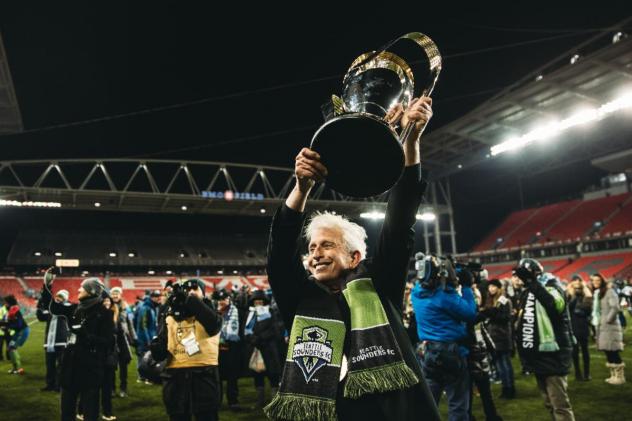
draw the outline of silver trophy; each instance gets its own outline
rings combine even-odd
[[[326,121],[313,136],[310,148],[321,154],[321,160],[328,170],[327,185],[341,194],[354,197],[371,197],[389,190],[398,180],[404,168],[404,157],[402,143],[407,137],[413,127],[412,123],[400,130],[400,134],[385,119],[388,112],[399,103],[406,109],[414,96],[430,96],[441,69],[442,59],[436,44],[427,36],[414,31],[400,37],[378,50],[363,54],[354,61],[343,79],[343,91],[340,97],[333,95],[331,101],[325,105],[324,110]],[[405,61],[401,56],[390,51],[395,45],[404,40],[415,42],[415,52],[423,51],[423,70],[426,74],[414,74],[411,65],[418,61]],[[416,75],[419,82],[415,83]]]

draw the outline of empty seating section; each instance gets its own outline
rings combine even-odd
[[[575,201],[563,202],[545,206],[537,209],[535,213],[529,220],[529,221],[521,226],[514,232],[502,243],[501,247],[510,247],[527,245],[536,242],[541,242],[546,240],[536,238],[538,233],[544,234],[547,229],[564,215],[564,213],[569,211],[570,207],[574,206],[578,203]]]
[[[497,228],[474,248],[474,251],[480,251],[494,249],[498,238],[503,238],[513,230],[529,218],[535,211],[534,209],[527,209],[511,213],[505,220],[504,220],[498,228]]]
[[[24,295],[24,290],[18,281],[15,277],[0,277],[0,296],[14,295],[18,301],[22,305],[30,305],[31,300]]]
[[[544,243],[554,241],[576,240],[590,233],[596,222],[603,223],[601,230],[597,229],[596,233],[601,236],[625,233],[632,230],[632,194],[626,193],[590,200],[571,200],[541,207],[517,211],[510,214],[496,229],[472,249],[476,252],[529,245],[535,243]]]
[[[582,276],[586,281],[591,274],[598,272],[607,278],[610,278],[632,264],[632,252],[620,252],[610,254],[587,256],[582,257],[555,273],[561,280],[570,280],[573,275],[577,274]]]
[[[620,209],[606,225],[603,229],[599,234],[601,235],[623,233],[627,232],[632,231],[632,200],[629,199],[631,195],[627,194],[628,198],[626,205]]]
[[[19,233],[7,259],[10,265],[31,265],[44,266],[52,264],[56,258],[79,259],[82,266],[101,266],[106,265],[129,266],[206,266],[212,265],[241,266],[265,266],[267,236],[263,235],[242,236],[238,234],[229,236],[182,234],[152,234],[93,232],[49,232],[25,231]],[[58,251],[62,256],[55,256]]]
[[[602,198],[583,201],[572,211],[550,229],[545,235],[549,240],[557,240],[576,239],[587,234],[596,222],[602,222],[618,208],[629,196],[629,194],[623,194]],[[632,227],[632,216],[631,214],[628,226]]]
[[[514,263],[508,264],[504,263],[502,264],[498,264],[484,265],[484,267],[488,272],[488,279],[501,279],[506,278],[511,276],[512,269],[517,265]]]

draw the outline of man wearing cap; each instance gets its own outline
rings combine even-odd
[[[70,333],[67,341],[67,345],[63,352],[59,382],[61,389],[61,421],[74,421],[76,416],[77,400],[81,399],[84,421],[97,421],[99,414],[99,388],[103,381],[105,361],[107,350],[111,348],[114,337],[114,324],[112,312],[106,309],[102,304],[106,289],[102,282],[97,278],[88,278],[83,281],[78,291],[78,304],[66,305],[53,300],[52,293],[54,279],[52,268],[46,271],[40,301],[41,307],[49,310],[50,314],[66,320],[68,324]]]
[[[158,290],[154,290],[147,296],[144,299],[138,310],[135,320],[135,327],[137,335],[137,346],[136,350],[139,363],[143,356],[149,349],[152,339],[157,335],[157,325],[158,317],[157,313],[161,298],[162,293]],[[138,382],[144,381],[146,385],[151,383],[142,377],[139,372]]]
[[[219,369],[221,385],[223,390],[223,382],[226,381],[226,396],[229,408],[232,410],[240,410],[238,400],[238,380],[241,369],[241,350],[240,325],[239,310],[232,302],[231,294],[225,289],[222,289],[213,293],[213,298],[217,303],[216,307],[223,320],[220,336],[219,347]]]
[[[69,332],[68,324],[66,318],[51,314],[48,307],[43,305],[42,298],[38,299],[36,315],[38,320],[46,323],[44,339],[44,344],[46,367],[46,385],[40,391],[59,391],[59,373],[63,351],[66,346]],[[67,307],[71,305],[68,301],[69,297],[69,292],[63,289],[56,292],[54,299],[55,303]]]
[[[526,258],[520,261],[514,273],[524,282],[525,288],[518,313],[517,340],[518,349],[527,370],[534,373],[546,407],[555,421],[571,421],[575,420],[567,388],[567,376],[570,371],[573,341],[570,316],[565,296],[558,279],[549,273],[544,273],[542,265],[536,259]]]
[[[222,318],[214,309],[210,300],[205,298],[205,283],[199,279],[190,279],[180,286],[174,286],[173,291],[168,301],[167,315],[158,330],[158,335],[151,344],[152,357],[157,361],[167,360],[165,369],[161,375],[163,380],[163,401],[171,421],[190,420],[193,414],[198,421],[217,421],[220,402],[220,388],[218,364],[219,356],[219,341]]]

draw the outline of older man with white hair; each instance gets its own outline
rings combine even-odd
[[[273,218],[268,249],[268,271],[270,284],[286,325],[291,328],[288,351],[278,394],[266,409],[266,413],[271,419],[296,420],[370,420],[438,420],[439,416],[431,394],[424,379],[402,321],[402,304],[409,262],[414,243],[414,226],[418,207],[426,185],[422,177],[419,142],[420,136],[432,114],[430,97],[413,100],[407,110],[399,109],[403,127],[414,120],[413,130],[403,144],[406,168],[396,186],[391,190],[384,224],[372,259],[367,259],[366,232],[362,227],[339,215],[327,212],[314,214],[304,231],[309,250],[304,264],[301,237],[306,216],[304,211],[308,196],[315,182],[326,178],[327,172],[317,152],[304,148],[297,156],[295,166],[296,184],[286,201]],[[380,168],[367,168],[367,177]],[[363,159],[359,150],[358,155],[348,159]]]

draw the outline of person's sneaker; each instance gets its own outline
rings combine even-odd
[[[128,397],[128,395],[126,391],[121,390],[119,393],[119,397],[124,398]]]
[[[152,383],[148,380],[144,380],[144,384],[148,385],[152,385]]]
[[[17,374],[17,370],[13,369],[9,369],[8,372],[8,374]]]
[[[141,378],[137,378],[136,381],[136,383],[143,383],[144,381],[145,380]]]
[[[102,416],[102,420],[107,421],[113,421],[117,419],[116,416],[110,415],[112,416],[108,416],[104,415]]]
[[[84,420],[84,416],[81,414],[77,414],[76,417],[77,420],[82,421]]]

